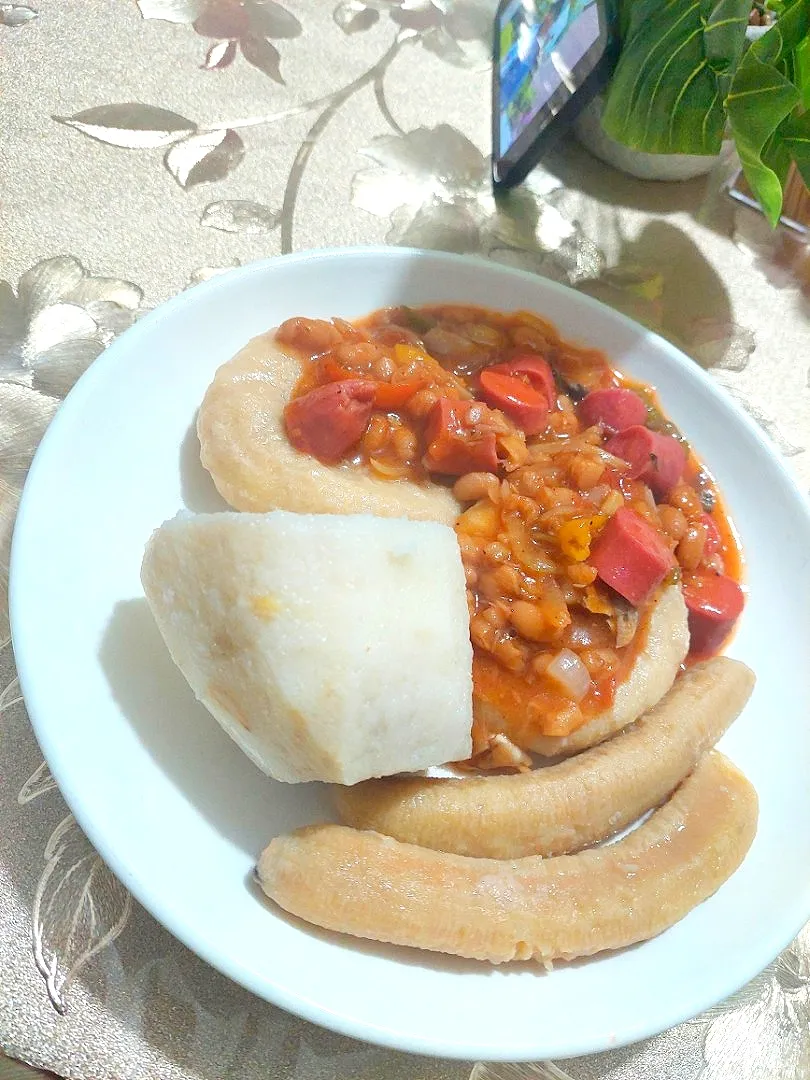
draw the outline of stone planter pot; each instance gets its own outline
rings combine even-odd
[[[583,111],[575,123],[574,130],[578,139],[594,156],[631,176],[647,180],[670,181],[682,181],[709,174],[722,155],[656,154],[633,150],[616,141],[606,134],[601,125],[603,98],[599,94]],[[755,40],[767,31],[768,27],[747,27],[746,36],[749,42]]]
[[[610,165],[630,175],[641,179],[663,181],[682,181],[710,173],[721,155],[657,154],[634,150],[616,141],[606,134],[601,125],[603,99],[600,94],[583,110],[574,125],[574,131],[580,143],[596,157]]]

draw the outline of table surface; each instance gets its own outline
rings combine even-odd
[[[31,453],[61,398],[84,367],[143,311],[221,270],[280,252],[338,244],[387,242],[476,253],[561,280],[634,316],[682,346],[763,426],[806,493],[810,490],[810,264],[805,246],[787,229],[771,233],[759,214],[730,200],[723,188],[735,165],[726,153],[709,177],[673,185],[636,181],[600,163],[570,138],[513,194],[496,206],[488,184],[490,0],[30,0],[0,4],[0,87],[4,134],[0,175],[0,543],[7,547],[16,502]],[[43,766],[15,685],[9,646],[0,654],[0,1046],[13,1056],[76,1078],[179,1077],[375,1077],[474,1080],[569,1076],[575,1080],[669,1077],[739,1080],[810,1076],[810,936],[808,932],[731,1004],[636,1047],[540,1070],[424,1060],[367,1047],[314,1028],[252,998],[193,958],[123,893],[78,832]],[[92,920],[77,906],[73,921],[53,917],[55,894],[72,902],[77,879],[95,904]],[[20,1063],[3,1059],[0,1080],[38,1075]]]

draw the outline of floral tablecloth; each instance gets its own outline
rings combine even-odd
[[[80,371],[145,310],[227,267],[304,247],[383,241],[469,252],[556,278],[613,304],[677,342],[745,407],[775,442],[806,492],[810,487],[810,266],[801,240],[785,229],[771,235],[759,214],[732,201],[723,188],[735,165],[727,154],[709,178],[676,185],[642,184],[603,166],[570,139],[515,193],[495,203],[488,182],[489,50],[492,0],[150,0],[30,0],[0,4],[0,494],[2,567],[24,474],[40,435]],[[0,659],[0,1044],[8,1055],[71,1077],[106,1078],[399,1078],[403,1080],[516,1080],[527,1075],[609,1080],[769,1080],[810,1077],[810,930],[735,999],[697,1020],[635,1047],[561,1065],[498,1067],[423,1059],[372,1048],[310,1026],[250,996],[201,963],[159,927],[108,872],[74,824],[41,758],[20,698],[3,614]],[[0,1077],[30,1074],[4,1060]]]

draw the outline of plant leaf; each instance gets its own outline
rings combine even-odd
[[[269,232],[279,224],[280,213],[262,204],[245,200],[226,200],[209,204],[203,211],[200,220],[202,224],[222,232],[231,233],[256,234]]]
[[[137,5],[144,19],[157,19],[179,24],[191,24],[198,18],[202,11],[204,4],[204,0],[137,0]]]
[[[338,27],[347,34],[351,34],[364,31],[376,24],[379,19],[379,13],[376,9],[368,7],[359,0],[347,0],[337,5],[333,12],[333,18]]]
[[[164,158],[166,168],[183,188],[189,188],[201,183],[221,180],[237,167],[244,155],[244,144],[238,133],[230,129],[224,129],[194,135],[170,147]]]
[[[24,25],[38,17],[38,11],[26,5],[12,4],[0,4],[0,25],[15,27]]]
[[[69,815],[54,830],[43,853],[46,865],[36,890],[33,907],[33,937],[35,962],[46,983],[50,999],[60,1014],[65,1011],[65,994],[72,980],[91,958],[117,938],[127,922],[131,908],[131,896],[104,864],[79,829],[73,817]]]
[[[270,41],[265,38],[252,35],[248,35],[240,40],[240,46],[245,59],[254,66],[280,84],[284,86],[285,82],[280,71],[280,54]]]
[[[256,36],[277,39],[298,37],[302,31],[302,26],[298,19],[282,5],[272,0],[245,0],[245,5],[251,30]]]
[[[236,41],[227,39],[217,42],[211,46],[206,55],[202,68],[206,70],[220,70],[229,66],[232,62],[236,54]]]
[[[738,69],[726,101],[730,125],[746,178],[771,225],[775,227],[781,214],[784,183],[792,157],[806,182],[810,176],[810,120],[807,115],[792,115],[802,102],[802,92],[784,75],[785,58],[791,55],[810,34],[810,0],[799,0],[787,10],[773,27],[749,48]]]
[[[751,0],[637,0],[630,13],[629,26],[617,68],[611,80],[602,119],[603,128],[613,138],[634,149],[656,153],[717,154],[721,148],[725,119],[723,102],[744,47]]]
[[[805,113],[799,116],[791,117],[780,126],[778,133],[790,157],[794,162],[806,185],[810,188],[810,113]]]
[[[89,109],[67,117],[53,116],[56,121],[72,127],[101,142],[121,147],[137,149],[163,146],[196,132],[196,125],[186,118],[168,110],[136,102],[110,104]]]

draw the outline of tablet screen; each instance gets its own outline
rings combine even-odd
[[[549,121],[591,72],[602,54],[606,38],[596,0],[513,0],[502,7],[497,33],[498,55],[500,136],[498,157],[504,157],[544,110]]]

